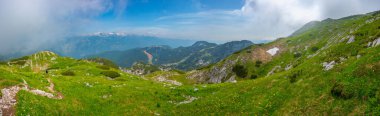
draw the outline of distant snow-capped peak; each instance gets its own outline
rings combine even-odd
[[[86,34],[83,36],[124,36],[129,35],[129,34],[121,32],[98,32],[90,34]]]

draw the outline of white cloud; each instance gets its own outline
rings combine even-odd
[[[107,10],[110,4],[107,0],[0,0],[0,53],[5,54],[20,52],[30,52],[36,49],[36,48],[45,47],[54,43],[70,33],[82,29],[81,27],[91,22],[91,17],[96,16]]]
[[[207,11],[195,13],[184,14],[162,17],[157,20],[159,24],[163,24],[167,27],[162,27],[167,29],[166,33],[167,37],[180,38],[201,39],[219,41],[225,41],[247,39],[253,40],[272,39],[289,35],[307,22],[315,20],[322,20],[326,18],[340,18],[346,16],[380,10],[380,1],[370,0],[246,0],[244,6],[240,9],[229,11]]]

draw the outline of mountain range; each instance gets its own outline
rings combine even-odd
[[[124,50],[136,48],[145,47],[156,45],[167,45],[171,47],[175,47],[186,46],[190,45],[195,42],[192,40],[169,39],[160,38],[151,36],[133,35],[113,33],[99,33],[95,34],[78,36],[71,37],[63,40],[61,45],[51,48],[51,50],[56,52],[61,55],[66,56],[77,58],[81,58],[88,55],[100,53],[108,51],[120,50]]]
[[[190,70],[206,66],[214,63],[219,61],[235,52],[254,44],[250,41],[246,40],[241,41],[234,41],[225,43],[219,45],[214,43],[210,43],[205,41],[199,41],[190,46],[186,47],[171,48],[170,46],[154,46],[141,48],[137,48],[124,51],[110,51],[98,54],[87,56],[90,57],[97,57],[109,59],[114,62],[120,66],[125,67],[131,67],[133,63],[137,62],[141,62],[153,64],[158,66],[162,66],[168,68],[183,70]]]

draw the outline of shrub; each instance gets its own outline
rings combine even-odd
[[[98,68],[104,70],[109,70],[110,68],[110,67],[105,65],[101,65],[99,66],[95,66]]]
[[[353,75],[356,77],[369,77],[373,76],[378,75],[380,74],[380,61],[379,63],[371,64],[366,64],[360,65],[357,69],[353,71]]]
[[[294,58],[298,58],[302,56],[302,54],[300,53],[295,53],[294,56]]]
[[[118,67],[115,63],[110,60],[103,58],[89,58],[85,60],[87,60],[93,62],[99,63],[106,66],[117,69]]]
[[[349,99],[353,97],[354,93],[350,87],[350,86],[346,84],[347,85],[335,83],[331,90],[331,95],[335,97],[345,99]]]
[[[251,79],[255,79],[259,76],[255,75],[251,75],[250,79],[251,77]]]
[[[232,70],[238,77],[245,78],[247,76],[248,72],[246,68],[244,66],[240,65],[235,65]]]
[[[262,63],[262,61],[258,60],[255,62],[255,66],[257,67],[260,67]]]
[[[355,33],[356,36],[364,36],[366,34],[359,32]]]
[[[118,72],[112,71],[105,71],[101,72],[102,75],[112,78],[116,78],[121,76]]]
[[[11,62],[24,60],[28,60],[29,58],[29,56],[25,56],[23,57],[10,60]]]
[[[302,70],[301,70],[294,72],[289,76],[290,82],[291,83],[292,83],[296,82],[298,77],[302,74]]]
[[[75,76],[75,73],[73,71],[69,70],[65,71],[61,73],[63,76]]]
[[[292,83],[296,82],[297,78],[297,75],[294,74],[289,77],[291,83]]]
[[[315,46],[310,49],[312,50],[310,51],[315,52],[319,50],[319,48]]]

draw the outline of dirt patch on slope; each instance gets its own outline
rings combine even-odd
[[[152,55],[145,50],[143,51],[144,53],[148,58],[148,62],[149,64],[153,64],[152,61],[153,59],[153,55]]]

